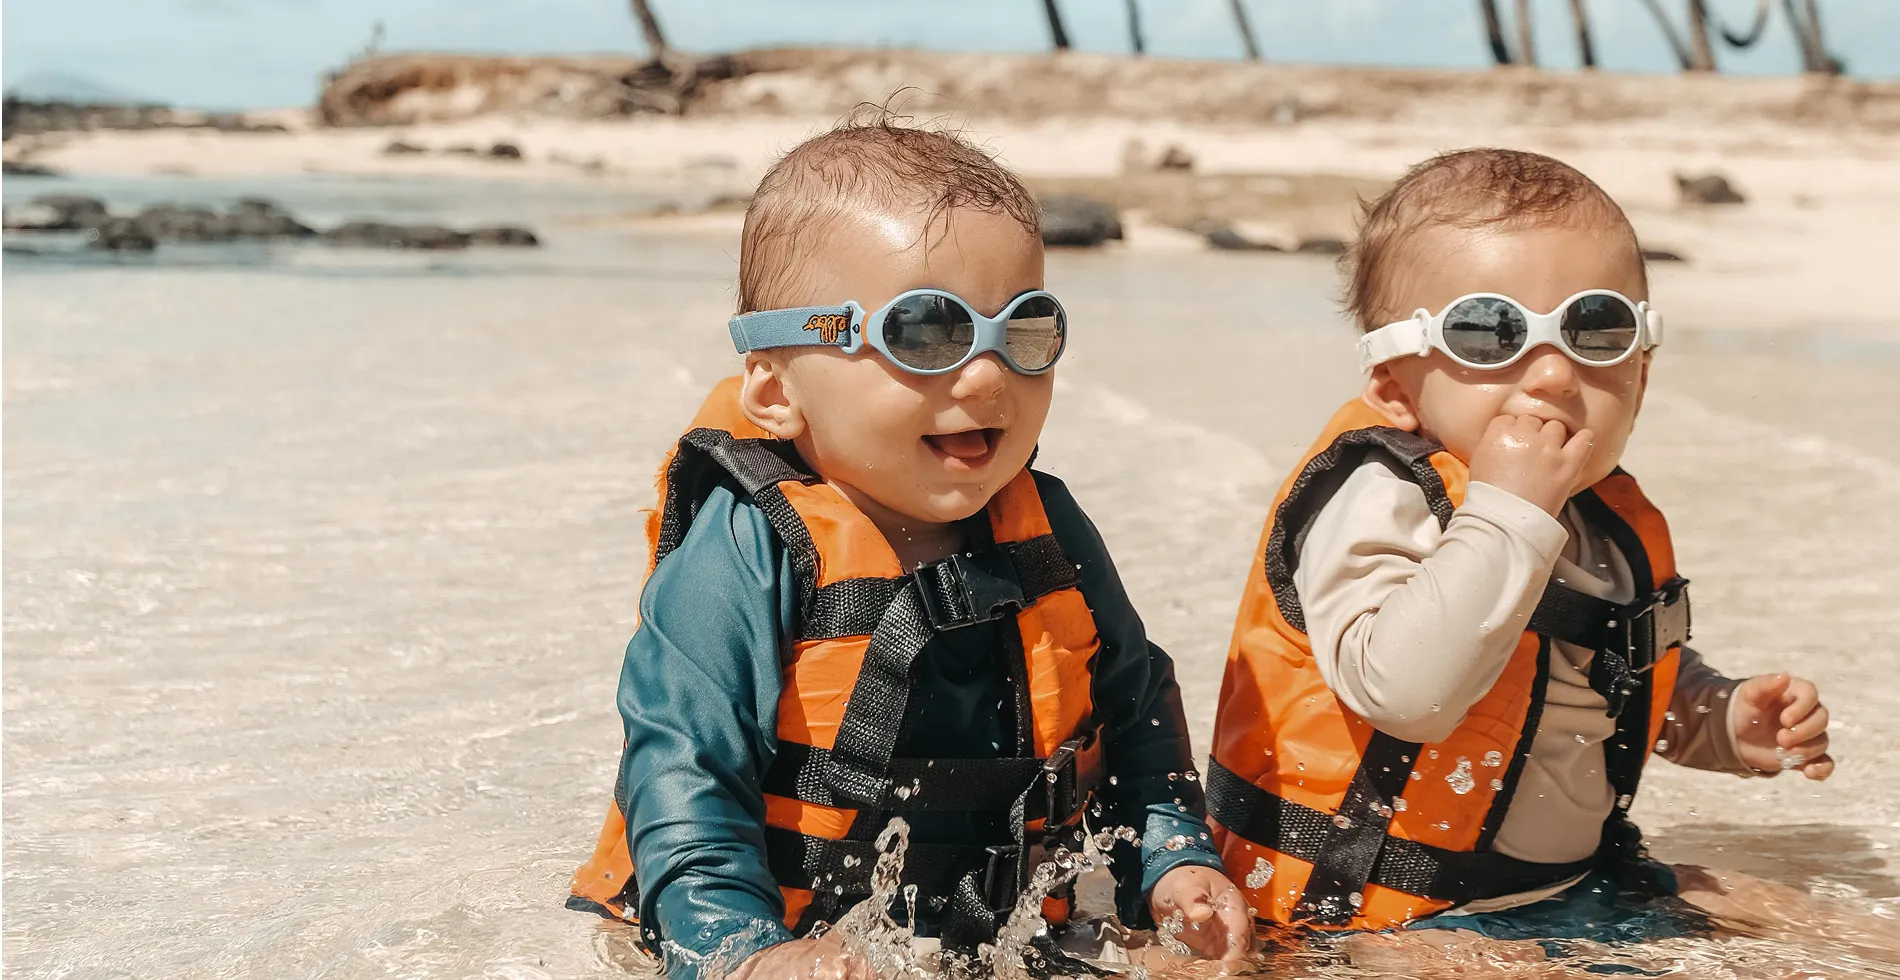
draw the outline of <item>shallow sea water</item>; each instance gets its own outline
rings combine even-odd
[[[620,743],[612,689],[633,618],[652,468],[708,387],[734,366],[722,325],[731,304],[735,243],[595,227],[573,216],[620,205],[582,195],[481,214],[536,224],[546,250],[407,257],[296,247],[110,262],[6,256],[4,275],[4,968],[12,975],[61,977],[612,977],[649,969],[624,929],[560,908],[568,877],[594,841]],[[1787,668],[1817,679],[1834,714],[1835,780],[1744,780],[1655,766],[1635,811],[1661,857],[1758,875],[1889,925],[1900,918],[1899,685],[1889,677],[1900,646],[1900,440],[1869,411],[1900,370],[1900,345],[1890,340],[1728,331],[1677,312],[1627,464],[1672,517],[1682,566],[1696,582],[1698,649],[1731,675]],[[1039,464],[1066,479],[1102,530],[1153,635],[1172,652],[1204,747],[1234,608],[1271,491],[1319,424],[1356,386],[1347,329],[1332,312],[1332,269],[1310,257],[1057,253],[1049,277],[1076,322]],[[1272,975],[1539,974],[1589,964],[1703,977],[1900,975],[1900,963],[1837,924],[1832,934],[1763,930],[1581,954],[1560,964],[1499,963],[1497,950],[1438,950],[1422,963],[1307,952],[1276,957]],[[485,191],[463,187],[437,210],[453,217]],[[212,204],[235,189],[191,186]]]

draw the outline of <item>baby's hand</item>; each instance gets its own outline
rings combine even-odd
[[[1737,739],[1743,763],[1768,776],[1778,775],[1782,770],[1797,768],[1810,780],[1825,780],[1835,768],[1834,760],[1827,754],[1829,713],[1819,702],[1817,687],[1810,681],[1783,673],[1752,677],[1742,682],[1731,695],[1736,701],[1730,713],[1730,722]]]
[[[765,948],[753,954],[729,975],[729,980],[868,980],[871,974],[861,959],[847,952],[840,938],[834,934],[822,937],[799,939]]]
[[[1255,947],[1252,920],[1245,897],[1234,884],[1218,871],[1203,866],[1179,866],[1164,874],[1150,895],[1150,911],[1158,923],[1180,911],[1182,915],[1182,928],[1175,938],[1199,955],[1228,962],[1239,961]]]
[[[1564,424],[1531,416],[1500,415],[1492,420],[1471,455],[1470,480],[1490,484],[1532,503],[1555,517],[1572,493],[1589,456],[1594,437],[1590,429],[1581,429],[1567,438]]]

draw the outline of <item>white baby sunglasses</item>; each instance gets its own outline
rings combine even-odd
[[[1421,307],[1411,317],[1365,333],[1357,342],[1362,370],[1406,356],[1425,356],[1436,348],[1464,367],[1481,370],[1505,369],[1538,345],[1553,344],[1579,365],[1609,366],[1661,345],[1664,331],[1662,315],[1644,302],[1636,302],[1614,290],[1584,290],[1568,298],[1552,313],[1535,313],[1513,298],[1494,293],[1475,293],[1457,298],[1436,315]]]

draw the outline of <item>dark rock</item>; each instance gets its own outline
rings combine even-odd
[[[1654,262],[1687,262],[1686,257],[1679,253],[1664,249],[1644,248],[1641,253],[1644,260]]]
[[[157,241],[136,219],[119,217],[109,219],[94,231],[87,247],[98,250],[129,252],[150,252],[156,247]]]
[[[229,240],[234,236],[221,217],[207,208],[162,204],[148,208],[131,220],[136,227],[155,240],[178,242],[209,242]]]
[[[44,230],[88,230],[101,227],[110,220],[110,215],[103,201],[82,195],[53,194],[36,197],[32,203],[50,208],[57,214],[56,223]]]
[[[1338,255],[1344,253],[1347,248],[1347,243],[1341,239],[1321,236],[1301,240],[1296,249],[1297,253],[1327,255]]]
[[[470,245],[478,245],[516,247],[534,247],[540,244],[537,236],[529,229],[511,226],[492,227],[472,229],[466,233]]]
[[[382,153],[386,155],[399,155],[422,154],[428,151],[423,147],[400,140],[395,140],[385,146]]]
[[[223,221],[233,236],[243,238],[307,238],[317,234],[315,229],[304,224],[282,207],[271,201],[259,198],[240,199],[224,216]]]
[[[1118,212],[1114,205],[1094,199],[1070,195],[1054,195],[1042,200],[1042,237],[1045,245],[1055,247],[1095,247],[1107,240],[1120,240],[1124,236]]]
[[[377,222],[359,221],[347,223],[323,233],[324,240],[330,244],[339,246],[408,249],[445,250],[465,248],[470,242],[470,235],[443,226],[417,226],[395,225]]]
[[[481,153],[473,144],[458,144],[444,148],[441,152],[445,154],[456,155],[476,156]]]
[[[1285,250],[1273,243],[1248,239],[1226,223],[1210,219],[1204,219],[1189,226],[1188,230],[1203,237],[1211,248],[1220,250],[1257,251],[1280,252]]]
[[[705,206],[706,210],[713,211],[743,211],[750,207],[752,198],[749,193],[741,192],[722,192],[708,199]]]
[[[1695,205],[1720,205],[1745,203],[1746,198],[1730,184],[1724,176],[1712,173],[1693,177],[1680,174],[1675,176],[1681,203]]]
[[[24,161],[17,161],[10,160],[0,162],[0,172],[7,176],[30,177],[43,177],[56,176],[57,172],[48,167]]]
[[[1194,165],[1194,159],[1186,150],[1177,145],[1169,144],[1156,162],[1154,167],[1158,170],[1191,171]]]
[[[523,152],[516,144],[502,142],[497,142],[491,146],[487,152],[487,156],[493,159],[519,161],[523,159]]]

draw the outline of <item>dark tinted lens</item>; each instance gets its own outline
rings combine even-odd
[[[1443,326],[1445,344],[1457,357],[1474,364],[1497,364],[1508,360],[1521,350],[1527,339],[1528,325],[1520,310],[1513,303],[1497,298],[1480,297],[1462,300],[1446,313]]]
[[[1578,357],[1588,361],[1603,362],[1613,361],[1631,349],[1636,340],[1638,326],[1634,310],[1626,303],[1616,297],[1593,295],[1574,300],[1563,312],[1561,328],[1564,341]]]
[[[884,319],[883,332],[885,344],[891,356],[905,365],[922,370],[937,370],[953,366],[968,353],[974,343],[974,328],[969,312],[960,304],[942,296],[918,295],[903,300],[891,308]]]
[[[1013,310],[1007,324],[1005,342],[1010,358],[1024,371],[1040,371],[1052,365],[1063,349],[1066,338],[1066,317],[1061,307],[1051,297],[1037,296],[1025,300]]]

